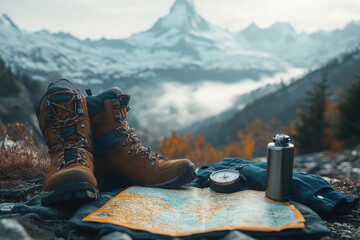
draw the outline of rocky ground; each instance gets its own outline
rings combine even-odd
[[[319,175],[324,177],[332,185],[334,189],[342,192],[346,194],[360,196],[360,146],[350,150],[345,150],[337,152],[322,152],[296,157],[294,165],[295,170]],[[342,239],[360,239],[360,207],[359,204],[349,215],[339,216],[333,216],[328,219],[323,219],[331,231],[330,235],[323,238],[323,240]]]
[[[51,212],[46,212],[41,208],[36,207],[40,200],[39,194],[42,187],[42,180],[38,178],[29,179],[25,181],[0,178],[0,239],[98,239],[96,232],[76,230],[67,224],[67,219],[69,219],[73,211],[72,209],[55,209]],[[323,176],[336,190],[341,191],[346,194],[360,196],[360,146],[353,149],[334,152],[322,152],[305,155],[297,156],[294,165],[295,170],[298,171],[316,174]],[[324,220],[331,231],[330,235],[322,238],[322,240],[349,239],[360,239],[360,206],[358,205],[350,214],[342,216],[333,216]],[[101,240],[114,239],[132,239],[126,233],[114,232],[101,238]],[[238,231],[232,231],[223,239],[254,239]],[[34,203],[34,207],[26,207],[18,204],[29,200]]]

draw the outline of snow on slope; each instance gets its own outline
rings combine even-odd
[[[314,67],[341,53],[359,46],[360,40],[360,22],[353,22],[347,25],[344,29],[327,32],[320,31],[312,34],[298,33],[287,23],[276,23],[266,29],[260,29],[254,24],[243,30],[236,33],[232,33],[210,23],[197,13],[193,1],[189,0],[176,0],[167,15],[159,19],[149,30],[135,34],[128,39],[102,39],[95,41],[78,39],[69,34],[63,33],[50,33],[45,30],[38,32],[30,32],[19,29],[13,21],[4,13],[0,18],[0,55],[8,63],[37,79],[48,80],[60,77],[68,77],[80,83],[99,83],[109,80],[116,82],[124,78],[154,78],[159,70],[165,70],[182,69],[186,67],[194,67],[203,71],[215,71],[219,72],[251,70],[269,72],[284,72],[290,67]],[[225,74],[221,79],[226,80]],[[166,76],[171,80],[172,76]]]
[[[68,34],[62,33],[52,34],[45,30],[34,33],[18,29],[6,15],[2,16],[0,24],[0,53],[6,62],[12,64],[37,79],[56,78],[61,76],[71,78],[78,82],[89,81],[98,82],[108,79],[118,80],[122,77],[132,77],[141,75],[152,76],[152,71],[159,69],[180,69],[186,66],[196,66],[204,70],[240,70],[244,69],[267,70],[271,72],[285,71],[287,64],[268,53],[244,50],[233,34],[208,22],[197,13],[192,1],[184,0],[177,0],[165,17],[161,18],[147,31],[135,34],[128,39],[118,40],[101,39],[97,41],[80,40]]]
[[[237,33],[238,40],[243,42],[249,50],[255,50],[268,52],[298,67],[304,67],[317,66],[325,63],[330,59],[344,52],[350,51],[357,47],[360,47],[360,21],[350,23],[342,30],[337,29],[330,32],[321,31],[310,34],[298,33],[287,23],[276,22],[268,28],[262,29],[254,24],[252,24]]]

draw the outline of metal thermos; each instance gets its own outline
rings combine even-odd
[[[290,137],[286,135],[282,134],[276,134],[272,142],[268,144],[267,161],[267,185],[265,194],[269,198],[273,200],[278,201],[285,202],[289,200],[291,193],[292,174],[293,170],[294,152],[294,145],[290,143]]]

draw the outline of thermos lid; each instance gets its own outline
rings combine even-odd
[[[287,146],[290,142],[290,137],[288,135],[282,134],[275,134],[277,135],[273,138],[273,142],[274,142],[276,146]]]

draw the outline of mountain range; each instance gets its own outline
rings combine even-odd
[[[191,131],[199,131],[203,132],[205,137],[216,147],[221,147],[238,140],[237,135],[238,130],[243,129],[256,119],[260,119],[265,122],[269,122],[272,119],[280,120],[282,126],[290,126],[291,121],[295,120],[298,116],[297,110],[301,110],[306,97],[306,93],[312,90],[312,83],[319,82],[326,74],[328,88],[327,93],[332,101],[338,102],[339,98],[337,95],[338,90],[342,88],[342,92],[346,93],[348,89],[355,80],[356,76],[360,76],[360,48],[349,53],[343,54],[336,57],[320,68],[310,72],[301,78],[290,84],[258,98],[230,116],[227,116],[219,121],[211,121],[211,119],[194,124]],[[266,155],[265,146],[263,151],[256,154]]]
[[[80,84],[103,86],[121,82],[126,86],[132,86],[135,79],[162,79],[188,82],[204,79],[212,79],[224,81],[237,80],[244,78],[259,79],[261,75],[284,71],[289,67],[313,67],[326,63],[329,59],[359,46],[360,38],[360,22],[351,22],[344,28],[327,32],[321,31],[309,34],[303,33],[297,33],[288,23],[275,23],[268,28],[262,29],[253,24],[238,32],[230,32],[209,22],[197,13],[193,0],[176,0],[167,15],[161,18],[148,30],[134,34],[130,37],[125,39],[117,39],[81,40],[68,33],[51,33],[46,30],[31,32],[21,29],[4,13],[0,18],[0,55],[6,63],[38,80],[47,81],[62,77],[68,77]]]
[[[252,92],[243,90],[254,82],[261,83],[264,78],[279,80],[278,74],[289,73],[293,69],[303,69],[316,70],[328,65],[328,60],[343,61],[341,56],[355,52],[360,46],[360,21],[349,22],[344,28],[330,31],[319,31],[311,33],[296,32],[290,24],[277,22],[267,28],[259,28],[255,23],[237,32],[231,32],[209,22],[197,12],[193,0],[176,0],[167,15],[158,19],[150,29],[134,34],[126,39],[110,39],[102,38],[97,40],[79,39],[69,33],[60,32],[52,33],[47,30],[32,32],[22,29],[6,14],[0,15],[0,56],[4,61],[6,66],[18,75],[26,74],[32,79],[41,81],[44,85],[59,78],[68,78],[76,82],[82,90],[91,87],[95,95],[108,87],[117,85],[133,96],[131,102],[133,110],[128,119],[144,130],[154,141],[167,134],[173,129],[202,130],[206,136],[216,147],[233,140],[237,129],[245,126],[256,114],[247,107],[283,88],[281,84],[270,85]],[[223,129],[227,129],[227,138],[220,142],[217,138]],[[228,97],[217,98],[220,91]],[[304,92],[305,86],[296,90]],[[247,115],[239,117],[239,113]]]

